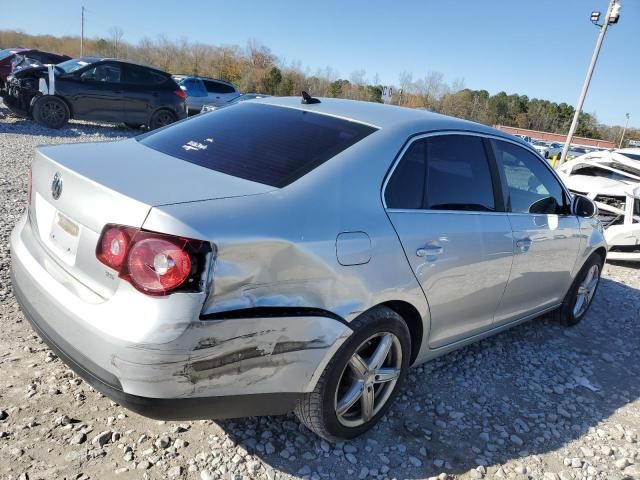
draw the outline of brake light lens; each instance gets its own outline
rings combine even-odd
[[[207,242],[141,230],[126,226],[109,224],[103,229],[96,251],[96,255],[99,261],[119,272],[119,277],[129,282],[137,289],[149,295],[165,295],[177,290],[199,291],[207,256],[211,249]]]
[[[128,276],[133,284],[139,286],[145,291],[151,293],[161,293],[169,291],[182,284],[187,278],[191,272],[192,264],[188,253],[184,251],[182,246],[165,239],[147,238],[136,243],[131,249],[127,266]]]
[[[113,226],[104,229],[102,233],[97,254],[99,260],[106,265],[114,269],[120,269],[126,257],[131,239],[136,232],[136,229],[129,228],[125,228],[118,226]]]
[[[187,96],[185,92],[181,89],[177,89],[179,90],[175,90],[174,93],[175,94],[181,98],[181,99],[186,100]]]

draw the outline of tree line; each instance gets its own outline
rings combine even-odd
[[[290,62],[278,57],[266,46],[254,40],[249,41],[244,48],[236,45],[214,45],[190,41],[186,39],[172,40],[164,34],[154,39],[146,37],[134,44],[123,40],[124,32],[120,27],[111,27],[106,38],[84,39],[84,54],[127,59],[151,65],[175,74],[191,74],[218,78],[231,82],[244,92],[256,92],[274,95],[299,95],[301,90],[307,90],[316,96],[320,96],[382,102],[383,87],[376,76],[370,80],[364,70],[356,70],[344,79],[329,67],[313,72],[297,61]],[[400,72],[398,82],[394,88],[391,103],[398,105],[429,110],[490,125],[502,125],[567,134],[575,109],[568,104],[503,92],[492,95],[487,91],[466,88],[462,80],[446,82],[442,73],[432,72],[416,79],[411,72]],[[24,46],[63,53],[75,57],[80,55],[79,36],[32,35],[12,30],[0,30],[0,48]],[[595,114],[582,112],[576,134],[583,137],[603,139],[619,143],[623,127],[600,124]],[[640,139],[640,130],[629,129],[624,139]]]

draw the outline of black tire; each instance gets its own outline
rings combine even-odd
[[[406,324],[396,312],[386,307],[380,306],[366,312],[350,324],[354,332],[341,347],[328,364],[312,392],[304,394],[303,398],[296,405],[295,414],[304,425],[319,436],[331,442],[354,438],[373,427],[391,406],[403,384],[408,370],[411,354],[411,344],[410,333]],[[381,405],[380,410],[362,425],[351,427],[346,426],[341,423],[336,412],[337,395],[339,384],[354,353],[374,335],[392,333],[399,342],[402,353],[400,371],[396,384],[390,386],[391,392],[386,400]],[[382,391],[373,389],[376,393]]]
[[[136,123],[124,122],[124,125],[131,129],[132,129],[136,130],[141,128],[142,124]]]
[[[39,124],[47,128],[60,129],[68,123],[70,116],[70,112],[68,107],[64,101],[57,97],[52,95],[41,95],[35,102],[32,109],[33,119]]]
[[[154,130],[166,126],[177,121],[177,117],[175,113],[174,113],[169,110],[163,109],[157,111],[152,115],[148,126],[150,130]]]
[[[553,318],[566,326],[572,326],[576,325],[583,319],[587,312],[597,291],[604,262],[602,257],[595,252],[585,263],[576,277],[572,285],[559,308],[553,312]],[[579,293],[582,285],[587,278],[590,272],[595,266],[597,278],[594,285],[583,309],[576,311]]]

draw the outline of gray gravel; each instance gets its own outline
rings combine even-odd
[[[572,479],[640,479],[640,400],[640,336],[637,329],[640,316],[640,275],[632,265],[607,265],[595,302],[583,324],[569,330],[541,318],[412,370],[397,404],[372,432],[352,442],[335,445],[317,439],[291,416],[241,419],[232,421],[158,422],[131,413],[91,389],[54,356],[30,329],[12,296],[9,275],[9,233],[24,208],[29,161],[37,144],[112,140],[131,136],[132,132],[120,127],[74,122],[61,131],[45,130],[26,120],[13,119],[0,103],[0,327],[3,332],[0,351],[0,478],[21,479],[187,478],[204,480],[226,478],[309,478],[313,479],[372,478],[496,478],[561,480]]]

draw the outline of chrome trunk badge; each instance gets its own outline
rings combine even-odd
[[[63,184],[62,177],[60,173],[56,172],[53,179],[51,187],[51,191],[53,199],[56,200],[59,198],[62,192]]]

